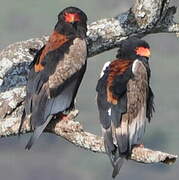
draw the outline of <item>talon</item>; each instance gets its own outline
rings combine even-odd
[[[139,144],[140,149],[141,148],[144,148],[144,144]]]

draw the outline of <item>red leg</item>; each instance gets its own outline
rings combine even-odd
[[[61,113],[60,116],[60,120],[65,121],[69,120],[68,119],[68,115]]]
[[[138,148],[136,147],[143,148],[144,148],[144,144],[136,144],[132,146],[133,148],[135,147]]]

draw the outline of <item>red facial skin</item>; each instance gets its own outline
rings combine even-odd
[[[149,57],[151,55],[150,50],[149,48],[139,47],[137,47],[136,50],[136,54],[140,56]]]
[[[65,13],[65,21],[68,23],[76,22],[80,21],[80,16],[76,13]]]

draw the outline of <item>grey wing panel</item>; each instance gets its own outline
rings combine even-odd
[[[113,105],[112,107],[111,116],[113,122],[115,135],[117,142],[118,146],[119,154],[124,154],[128,151],[129,143],[128,126],[128,119],[126,115],[127,109],[127,97],[125,94],[124,96],[120,98],[117,105]]]
[[[145,131],[146,123],[147,122],[146,115],[146,106],[142,107],[138,113],[137,117],[133,119],[131,124],[129,126],[129,137],[130,141],[128,142],[130,142],[129,147],[133,147],[131,146],[135,144],[140,144],[142,143],[142,139],[144,135]]]
[[[140,144],[142,140],[145,130],[145,128],[147,120],[146,115],[147,101],[147,97],[148,87],[149,89],[147,70],[145,66],[142,61],[136,60],[135,60],[133,64],[132,70],[134,75],[133,79],[129,81],[128,86],[128,95],[127,93],[128,99],[128,106],[129,126],[129,141],[130,149],[133,144]]]
[[[44,118],[46,113],[49,115],[49,111],[47,112],[46,109],[47,105],[49,108],[50,104],[48,102],[47,85],[48,84],[44,84],[44,85],[38,95],[34,94],[33,96],[32,103],[32,109],[33,109],[32,113],[32,117],[31,124],[33,128],[35,128],[43,124],[47,120]]]
[[[59,61],[59,63],[57,64],[55,72],[51,75],[49,77],[49,88],[52,89],[58,88],[61,85],[70,77],[80,70],[85,63],[86,63],[87,53],[87,47],[85,39],[75,38],[72,45],[70,47],[68,52],[66,53],[65,54],[63,60]]]
[[[76,82],[77,84],[78,79],[74,79],[58,96],[49,100],[52,102],[53,102],[53,104],[51,110],[51,114],[56,114],[65,110],[70,107],[70,105],[73,99],[73,95],[76,87]]]

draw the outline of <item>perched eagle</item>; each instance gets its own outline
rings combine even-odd
[[[87,49],[86,39],[87,25],[87,17],[84,12],[79,9],[75,7],[68,7],[58,14],[58,21],[55,26],[54,30],[50,36],[48,41],[36,54],[33,61],[30,66],[26,91],[25,106],[21,121],[21,124],[19,128],[20,133],[22,126],[25,119],[29,119],[33,130],[33,134],[30,139],[25,149],[30,149],[33,144],[39,137],[43,131],[52,119],[60,113],[61,113],[74,107],[74,100],[81,82],[86,69]]]
[[[121,43],[116,57],[117,59],[111,62],[107,62],[104,66],[99,80],[96,88],[97,92],[97,101],[100,121],[104,138],[104,143],[106,151],[109,156],[114,169],[112,176],[114,177],[118,174],[121,167],[125,158],[126,158],[130,155],[133,146],[141,144],[144,133],[145,132],[146,122],[151,120],[152,114],[154,110],[153,100],[154,96],[152,91],[150,87],[150,71],[149,64],[150,48],[148,43],[135,37],[130,38],[122,41]]]

